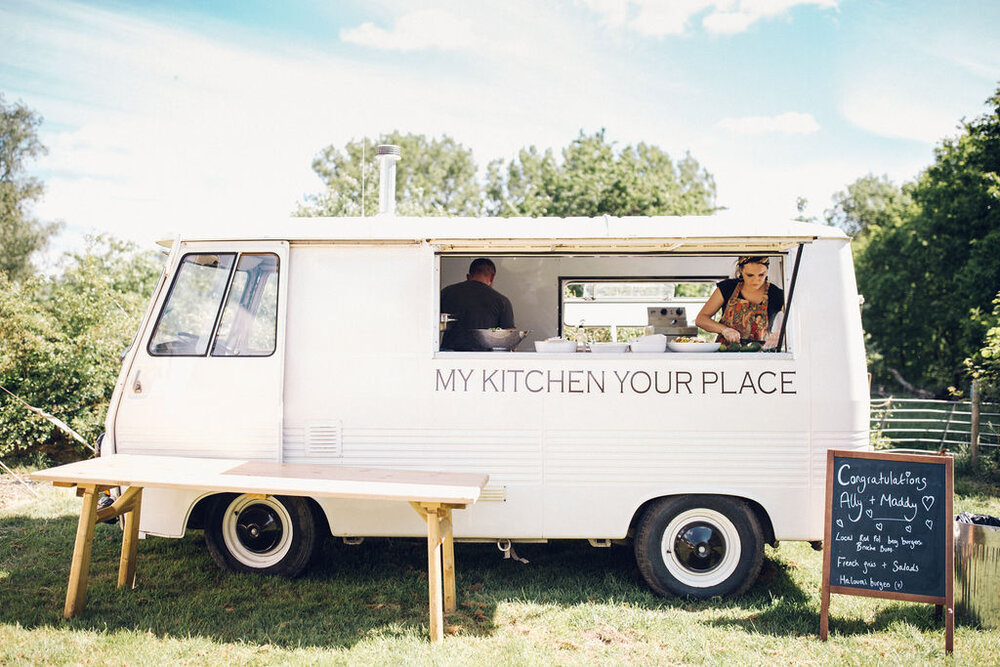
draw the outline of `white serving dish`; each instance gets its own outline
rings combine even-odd
[[[628,343],[613,342],[593,342],[589,344],[591,352],[596,353],[624,353],[628,351],[629,345]]]
[[[640,337],[629,342],[631,351],[641,353],[660,353],[665,352],[667,340],[666,336],[661,334],[654,334]]]
[[[662,353],[666,351],[666,341],[660,342],[643,342],[639,341],[637,342],[630,343],[630,351],[634,353]]]
[[[667,343],[667,348],[674,352],[715,352],[720,348],[721,344],[717,342],[688,342],[680,343],[671,341]]]
[[[536,352],[545,353],[574,353],[577,349],[577,342],[573,340],[546,340],[544,341],[535,341],[534,344]]]

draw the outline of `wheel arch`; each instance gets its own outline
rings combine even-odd
[[[767,511],[760,503],[753,499],[744,496],[728,494],[695,492],[685,493],[666,494],[652,497],[643,502],[634,512],[630,521],[627,534],[630,539],[634,536],[639,523],[650,506],[662,500],[690,496],[713,496],[742,502],[754,513],[762,531],[765,543],[773,547],[777,544],[773,524]]]
[[[186,523],[186,529],[204,529],[208,511],[215,499],[221,496],[229,496],[234,498],[242,494],[231,492],[211,493],[199,497],[189,511]],[[314,519],[314,523],[324,538],[331,535],[330,521],[315,498],[304,496],[306,500]]]

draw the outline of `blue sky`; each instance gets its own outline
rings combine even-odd
[[[983,103],[1000,84],[1000,1],[945,2],[926,0],[567,0],[562,2],[397,0],[330,2],[295,0],[92,2],[8,0],[0,4],[0,88],[9,103],[19,99],[45,116],[40,135],[50,152],[31,166],[48,187],[37,214],[67,223],[58,246],[70,246],[86,231],[104,231],[146,243],[207,222],[236,230],[246,218],[289,214],[304,194],[321,189],[309,163],[323,147],[394,130],[454,138],[472,149],[481,169],[493,158],[511,159],[521,147],[562,148],[580,133],[603,129],[621,146],[645,140],[680,158],[687,151],[716,177],[719,203],[737,212],[792,217],[797,196],[808,197],[810,213],[821,217],[833,194],[864,173],[886,174],[898,182],[912,178],[933,160],[933,145],[985,110]]]

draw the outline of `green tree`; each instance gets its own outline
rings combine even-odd
[[[106,237],[90,238],[86,251],[71,256],[59,276],[27,279],[16,284],[0,275],[0,384],[26,402],[63,420],[92,443],[103,429],[106,410],[120,367],[120,355],[129,346],[161,269],[162,259],[153,253],[138,253],[134,246]],[[53,459],[80,454],[82,446],[6,394],[0,392],[0,456],[12,452],[19,455],[37,451]]]
[[[869,230],[892,228],[913,215],[913,183],[907,183],[902,186],[895,185],[886,175],[878,176],[869,174],[859,178],[842,190],[833,195],[833,206],[824,212],[824,217],[827,224],[838,227],[854,239],[856,251],[863,245],[869,235]]]
[[[856,258],[859,281],[864,287],[862,292],[867,294],[867,289],[878,289],[883,295],[908,290],[903,275],[895,270],[896,259],[892,252],[902,252],[898,247],[899,237],[890,238],[889,231],[912,218],[915,212],[912,194],[913,182],[897,186],[885,175],[879,176],[868,174],[857,179],[833,196],[833,206],[824,212],[825,223],[842,229],[853,238],[852,248]],[[908,383],[897,368],[887,366],[881,350],[883,345],[866,330],[866,345],[868,366],[878,386],[888,382],[895,384]],[[903,317],[904,303],[891,299],[879,306],[885,316]],[[872,236],[878,236],[884,247],[865,256],[865,250]]]
[[[797,214],[793,219],[799,222],[813,223],[816,222],[816,217],[807,214],[808,204],[808,198],[799,195],[796,199],[796,204]]]
[[[471,151],[448,137],[430,140],[422,135],[394,133],[381,136],[378,142],[401,145],[402,158],[397,165],[397,211],[402,215],[473,216],[482,214],[500,216],[589,216],[702,215],[716,212],[714,178],[689,154],[676,162],[660,148],[643,143],[619,149],[607,139],[603,130],[589,136],[582,133],[556,157],[552,150],[541,151],[533,146],[523,149],[512,161],[495,160],[487,166],[485,187],[479,184]],[[326,185],[324,192],[306,196],[306,203],[298,207],[297,215],[361,216],[363,198],[365,216],[377,212],[378,175],[374,157],[375,143],[356,139],[342,150],[330,145],[313,161],[313,169]]]
[[[37,138],[37,131],[42,118],[21,103],[6,104],[4,97],[0,92],[0,272],[12,280],[20,280],[32,274],[31,257],[46,246],[49,238],[58,226],[54,224],[43,224],[31,215],[30,206],[42,196],[43,189],[41,182],[25,174],[26,164],[29,160],[45,153],[46,149]]]
[[[296,214],[302,216],[349,216],[372,215],[378,212],[378,170],[375,161],[375,149],[378,144],[394,144],[400,146],[402,157],[397,163],[396,184],[397,213],[401,215],[472,216],[480,212],[480,188],[476,179],[476,167],[471,150],[447,136],[431,140],[423,135],[393,133],[379,136],[377,144],[366,139],[350,141],[343,150],[331,145],[325,148],[313,161],[312,168],[326,186],[323,192],[306,197],[306,204],[299,206]]]
[[[485,199],[486,214],[501,216],[589,216],[706,215],[716,212],[714,179],[689,153],[675,163],[663,149],[643,143],[618,149],[601,131],[589,136],[582,133],[562,151],[559,161],[551,150],[541,152],[534,146],[524,149],[512,161],[495,160],[488,165]]]
[[[942,395],[949,386],[960,386],[965,376],[965,361],[982,347],[1000,278],[1000,171],[1000,88],[988,101],[988,112],[969,122],[963,122],[959,136],[943,140],[935,151],[935,160],[894,205],[875,209],[891,214],[865,226],[869,239],[857,259],[859,287],[865,296],[864,325],[888,372]],[[898,223],[893,217],[901,211]]]

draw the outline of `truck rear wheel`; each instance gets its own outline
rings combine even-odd
[[[212,558],[222,568],[231,571],[296,577],[308,567],[319,544],[315,521],[307,501],[303,498],[284,496],[268,496],[263,499],[242,495],[225,494],[217,497],[209,508],[205,529],[206,542]]]
[[[651,505],[640,520],[634,546],[638,567],[650,587],[659,594],[702,598],[740,595],[754,582],[760,570],[763,557],[763,540],[761,528],[755,515],[744,503],[736,499],[707,496],[683,496],[659,500]]]

